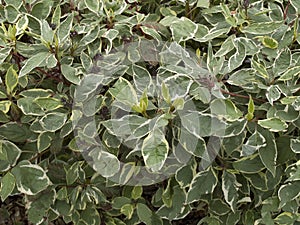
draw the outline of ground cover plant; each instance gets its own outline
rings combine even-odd
[[[248,224],[285,225],[300,224],[299,204],[300,188],[300,140],[299,136],[300,86],[300,30],[299,26],[300,4],[297,0],[75,0],[2,0],[0,10],[0,224],[46,224],[105,225],[138,224],[156,225],[179,224],[198,224],[221,225]]]

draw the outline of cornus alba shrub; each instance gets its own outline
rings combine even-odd
[[[300,150],[299,127],[300,98],[299,94],[300,56],[300,2],[296,0],[170,0],[60,0],[2,0],[0,8],[0,163],[0,224],[36,224],[115,225],[145,224],[149,225],[186,224],[232,225],[237,224],[300,224],[299,206],[300,184]]]

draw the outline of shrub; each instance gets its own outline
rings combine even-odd
[[[300,166],[299,113],[300,109],[299,84],[300,66],[299,55],[299,0],[279,0],[273,1],[251,0],[212,1],[206,0],[181,0],[163,1],[153,0],[97,1],[93,0],[35,1],[3,0],[0,9],[1,26],[0,33],[0,184],[0,223],[25,224],[27,219],[31,224],[74,224],[79,225],[150,224],[299,224]]]

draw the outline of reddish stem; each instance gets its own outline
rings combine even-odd
[[[249,98],[251,97],[243,95],[235,93],[229,92],[223,89],[220,89],[222,93],[227,94],[234,97],[238,97],[247,99],[251,99]],[[264,103],[267,102],[265,99],[263,99],[251,98],[255,101]]]

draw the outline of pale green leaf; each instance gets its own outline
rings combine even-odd
[[[138,100],[136,92],[130,82],[125,79],[121,77],[115,84],[113,87],[109,89],[109,91],[114,98],[118,101],[122,102],[122,103],[127,105],[127,106],[131,107],[136,104],[138,104]]]
[[[279,89],[277,85],[270,85],[272,86],[268,87],[267,91],[266,96],[271,105],[273,105],[273,102],[279,99],[281,95],[280,89]]]
[[[10,23],[14,23],[12,24],[16,23],[16,22],[21,14],[15,6],[11,5],[6,5],[4,8],[4,10],[5,16],[7,20]]]
[[[84,0],[86,7],[91,11],[97,14],[99,14],[100,6],[100,1],[96,0]]]
[[[19,74],[19,77],[21,77],[28,74],[29,73],[34,69],[37,67],[41,66],[45,62],[47,58],[51,56],[51,53],[47,52],[39,52],[31,57],[27,60],[26,61]]]
[[[0,140],[0,171],[5,171],[9,169],[10,167],[15,166],[15,165],[21,154],[21,149],[11,142],[6,140]]]
[[[283,21],[273,21],[271,22],[267,22],[255,23],[251,23],[247,26],[245,26],[242,30],[242,32],[247,33],[259,35],[272,33],[273,32],[280,27],[283,23]]]
[[[40,107],[46,111],[49,111],[57,109],[61,107],[63,107],[63,105],[61,101],[61,100],[55,98],[47,97],[41,97],[39,98],[35,98],[33,102],[40,106]]]
[[[120,210],[120,212],[126,216],[128,218],[126,219],[131,219],[134,211],[134,206],[131,204],[126,204],[122,206]]]
[[[7,88],[7,94],[12,94],[18,83],[18,75],[16,71],[14,70],[13,66],[10,66],[6,73],[5,78],[6,90]]]
[[[278,196],[280,200],[280,205],[281,207],[288,203],[289,202],[297,198],[300,194],[300,181],[297,181],[283,185],[280,187],[278,192]]]
[[[15,176],[16,180],[16,184],[19,191],[24,194],[31,195],[35,195],[40,192],[44,190],[50,185],[51,185],[51,182],[43,168],[35,164],[32,164],[28,161],[21,161],[17,166],[12,169],[12,174]]]
[[[290,140],[290,144],[292,151],[296,153],[296,154],[300,153],[300,140],[299,138],[297,139],[292,139]]]
[[[244,173],[250,173],[250,174],[254,173],[254,174],[264,169],[265,167],[257,154],[246,157],[244,157],[240,159],[233,162],[233,167],[237,170]]]
[[[54,132],[60,129],[65,123],[67,119],[67,115],[63,113],[55,112],[51,113],[49,113],[42,117],[40,121],[41,126],[47,131],[52,132]]]
[[[283,73],[279,78],[280,81],[285,81],[290,80],[297,76],[299,76],[300,72],[300,66],[296,66],[291,68],[290,68],[286,70],[287,71]]]
[[[243,156],[247,156],[251,155],[256,152],[256,151],[262,147],[266,146],[266,141],[264,137],[257,131],[255,131],[248,139],[246,143],[244,145],[243,143],[241,155]]]
[[[300,5],[299,1],[295,0],[292,0],[290,1],[291,3],[298,13],[299,15],[300,11]]]
[[[212,101],[210,105],[211,113],[217,116],[221,116],[225,118],[226,120],[230,121],[234,121],[239,119],[243,114],[235,105],[230,99],[216,99]]]
[[[9,109],[10,111],[11,101],[7,100],[3,100],[5,101],[0,101],[0,111],[2,111],[4,113],[8,113]]]
[[[96,147],[91,150],[91,152],[89,152],[89,156],[92,157],[93,161],[93,168],[103,176],[106,177],[110,177],[117,173],[120,169],[120,163],[117,157],[114,155],[106,151],[106,150],[102,145],[102,150],[100,147]]]
[[[198,0],[197,3],[197,7],[205,8],[209,8],[210,4],[210,1],[208,0]]]
[[[233,212],[234,211],[236,210],[236,205],[239,196],[238,193],[239,188],[241,185],[237,180],[235,174],[228,172],[225,169],[222,175],[222,189],[224,196],[225,200],[230,206]]]
[[[65,39],[69,36],[72,26],[73,20],[73,13],[70,13],[66,19],[62,22],[60,24],[57,31],[58,40],[61,45]]]
[[[258,123],[261,126],[268,129],[273,132],[277,132],[286,130],[288,126],[285,122],[277,118],[269,118],[267,119],[259,120]]]
[[[3,203],[10,194],[11,194],[14,189],[15,185],[15,178],[13,174],[9,172],[8,172],[1,178],[1,182],[0,193],[1,200]]]
[[[187,203],[191,203],[200,199],[201,199],[201,195],[210,194],[213,192],[217,184],[217,176],[213,169],[208,169],[210,170],[200,172],[196,174],[193,178],[191,185],[190,183],[190,188],[187,194]]]
[[[156,130],[151,131],[148,136],[144,139],[141,151],[146,165],[148,168],[155,172],[159,171],[163,166],[168,154],[169,149],[169,145],[167,141],[163,132],[158,129],[154,129]]]
[[[61,66],[61,70],[64,77],[69,81],[75,84],[79,84],[80,80],[79,76],[75,73],[78,71],[74,68],[68,65],[64,64],[62,65]]]

